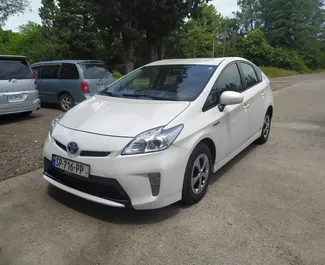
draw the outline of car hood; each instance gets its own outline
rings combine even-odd
[[[121,98],[116,98],[96,95],[91,98],[81,103],[73,108],[65,114],[59,123],[63,126],[72,129],[97,134],[124,137],[134,137],[143,132],[150,129],[166,125],[189,106],[190,102],[163,101],[145,100]]]

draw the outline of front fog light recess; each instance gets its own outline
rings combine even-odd
[[[152,194],[154,197],[158,196],[158,195],[160,191],[161,176],[160,173],[152,173],[148,174],[148,175],[151,187]]]

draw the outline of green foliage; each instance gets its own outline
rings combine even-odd
[[[275,67],[270,69],[293,70],[300,73],[307,73],[325,67],[325,19],[324,0],[237,0],[240,10],[231,18],[223,18],[213,5],[208,4],[209,0],[154,0],[150,1],[136,0],[132,1],[120,0],[43,0],[39,12],[43,25],[30,22],[20,27],[18,33],[0,29],[0,54],[18,54],[27,55],[30,62],[59,59],[103,59],[110,70],[115,69],[114,75],[119,79],[121,73],[125,73],[148,62],[163,58],[218,57],[223,56],[223,43],[225,39],[225,55],[245,57],[260,66]],[[28,3],[28,0],[8,0],[4,2],[0,0],[0,24],[11,14],[22,12]],[[14,3],[8,10],[8,3]],[[18,8],[17,3],[23,4]]]
[[[115,80],[116,80],[120,79],[123,75],[119,72],[115,70],[115,71],[112,72],[112,75]]]

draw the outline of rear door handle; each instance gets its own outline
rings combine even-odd
[[[246,104],[246,106],[245,104],[243,108],[245,109],[245,110],[249,108],[250,106],[250,104]]]
[[[265,91],[262,91],[261,96],[264,97],[266,93]]]

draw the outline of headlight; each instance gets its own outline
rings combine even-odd
[[[52,119],[50,130],[50,134],[52,135],[54,129],[61,119],[62,119],[63,115],[62,113],[61,115],[57,116],[53,121]]]
[[[179,124],[178,126],[165,130],[161,127],[155,128],[144,132],[135,137],[125,148],[122,153],[122,155],[130,155],[147,153],[161,151],[166,149],[170,147],[178,136],[182,130],[184,126]]]

